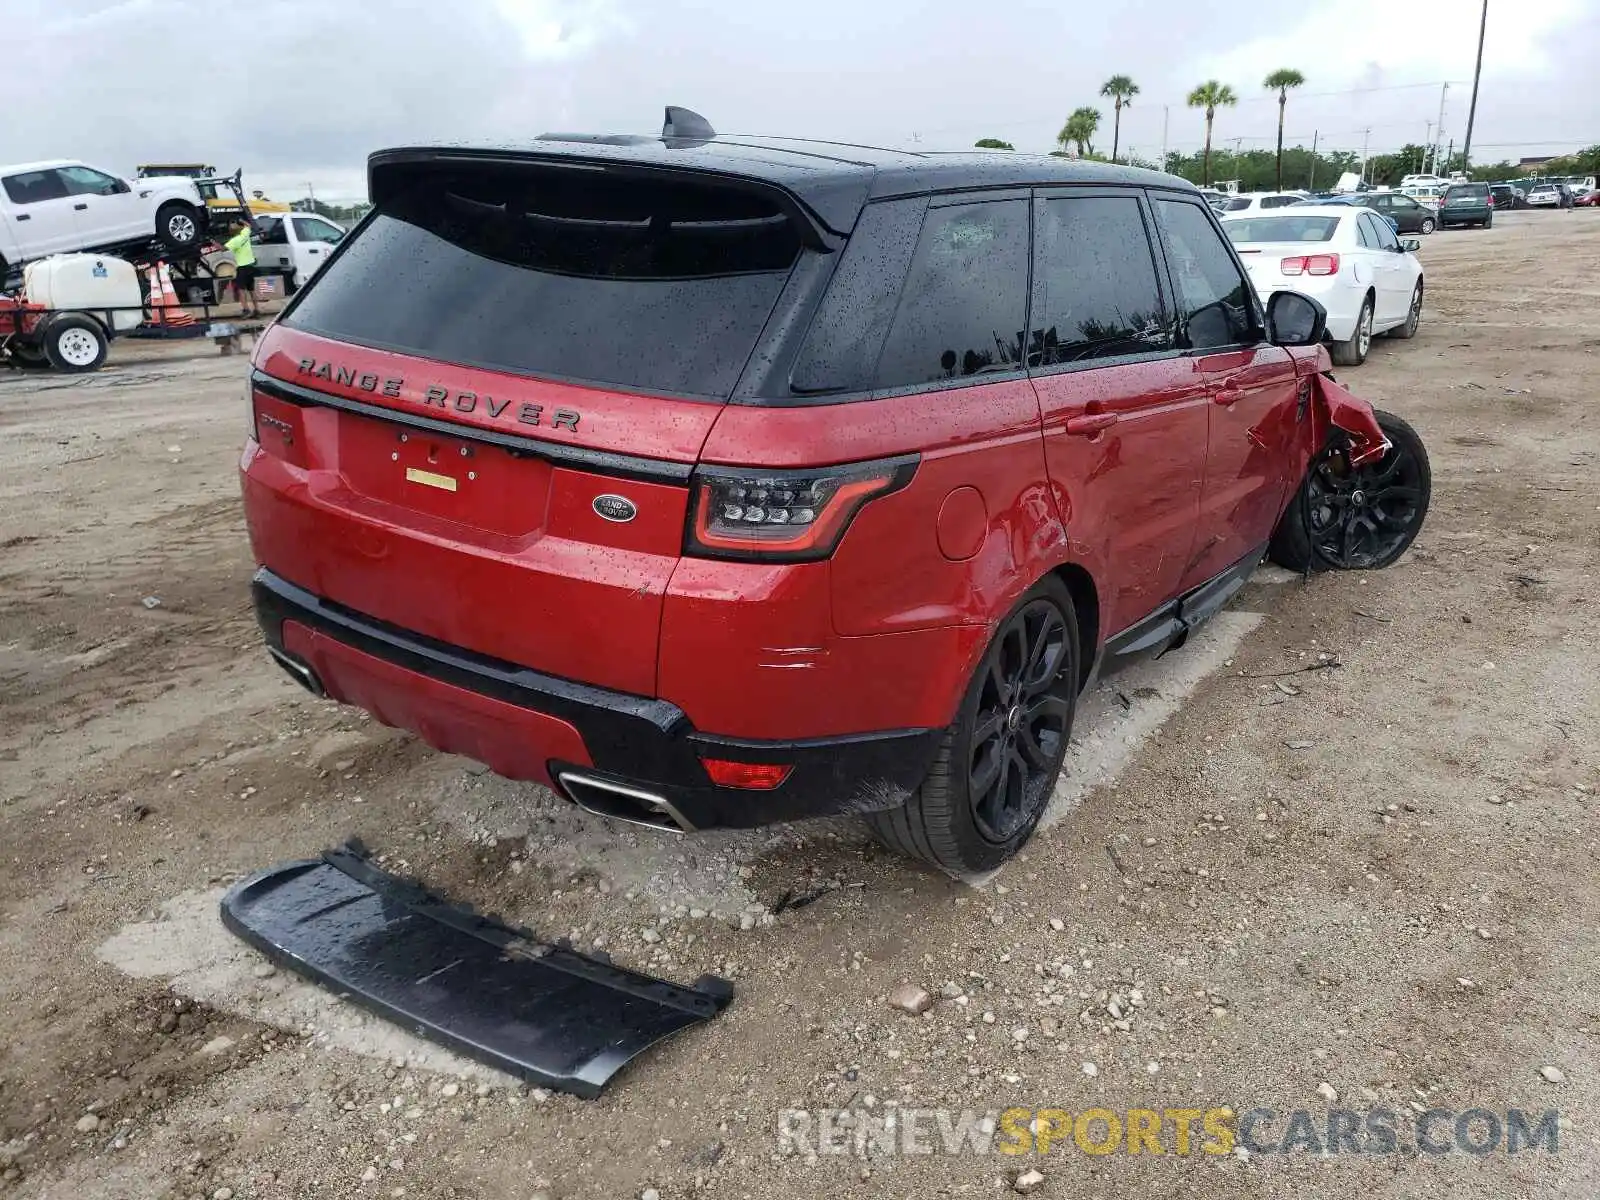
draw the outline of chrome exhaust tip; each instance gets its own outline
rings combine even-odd
[[[306,664],[278,649],[268,646],[269,654],[278,665],[308,692],[318,697],[323,697],[327,694],[314,671]]]
[[[693,832],[696,827],[665,797],[631,786],[573,771],[560,771],[556,779],[565,793],[578,807],[593,814],[633,824],[676,833]]]

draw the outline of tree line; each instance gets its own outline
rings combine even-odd
[[[1113,122],[1109,161],[1162,169],[1207,187],[1216,179],[1237,180],[1240,190],[1331,189],[1343,174],[1364,171],[1366,181],[1376,186],[1397,186],[1404,175],[1423,172],[1428,150],[1412,143],[1393,153],[1369,156],[1364,166],[1358,154],[1340,151],[1315,152],[1300,146],[1286,148],[1283,141],[1288,93],[1307,82],[1297,69],[1281,68],[1265,76],[1261,87],[1277,96],[1278,114],[1276,146],[1273,151],[1213,152],[1212,137],[1216,110],[1236,106],[1239,97],[1231,86],[1214,79],[1192,88],[1186,99],[1187,107],[1204,111],[1204,148],[1194,154],[1168,153],[1164,163],[1120,155],[1120,116],[1141,90],[1127,74],[1115,74],[1101,86],[1100,95],[1112,102]],[[1057,154],[1107,161],[1093,143],[1102,123],[1102,112],[1090,104],[1074,109],[1056,136]],[[1600,174],[1600,144],[1542,165],[1536,173],[1542,176]],[[1508,161],[1471,167],[1471,178],[1487,181],[1513,180],[1534,173]],[[1439,175],[1468,169],[1464,155],[1454,154],[1436,170]],[[977,141],[977,148],[1011,150],[1013,145],[993,137]]]

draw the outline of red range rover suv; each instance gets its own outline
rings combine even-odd
[[[781,139],[718,136],[694,114],[672,109],[662,137],[547,135],[518,148],[402,147],[370,158],[371,213],[260,341],[249,382],[254,424],[240,467],[256,572],[253,597],[271,654],[301,683],[513,778],[544,782],[589,810],[684,831],[858,812],[887,843],[958,875],[997,867],[1033,832],[1062,766],[1078,694],[1099,669],[1173,647],[1234,594],[1265,554],[1301,569],[1386,566],[1411,543],[1428,505],[1427,455],[1405,422],[1373,412],[1329,380],[1316,302],[1281,292],[1263,309],[1200,192],[1182,180],[1146,171],[1017,154],[920,154]]]

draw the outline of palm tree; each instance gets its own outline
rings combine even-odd
[[[1091,140],[1098,127],[1101,117],[1099,112],[1091,107],[1084,106],[1074,110],[1057,136],[1057,141],[1064,149],[1069,142],[1075,145],[1080,158],[1092,152]]]
[[[1199,85],[1187,97],[1187,106],[1205,109],[1206,130],[1203,163],[1203,185],[1210,186],[1209,170],[1213,124],[1216,107],[1234,106],[1237,102],[1237,97],[1231,87],[1211,79]]]
[[[1263,88],[1278,91],[1279,115],[1277,135],[1277,153],[1276,186],[1280,192],[1283,188],[1283,137],[1287,92],[1304,84],[1305,78],[1299,71],[1285,68],[1277,70],[1267,76],[1263,82]]]
[[[1120,141],[1120,112],[1123,107],[1131,103],[1131,98],[1139,93],[1140,89],[1128,75],[1117,74],[1104,83],[1100,91],[1101,96],[1114,98],[1114,137],[1111,161],[1116,162]]]

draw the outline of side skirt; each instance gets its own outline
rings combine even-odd
[[[1263,544],[1211,579],[1165,605],[1133,625],[1107,639],[1089,683],[1100,676],[1111,674],[1132,663],[1147,657],[1157,657],[1184,644],[1192,631],[1228,604],[1243,587],[1266,554],[1267,546]]]

